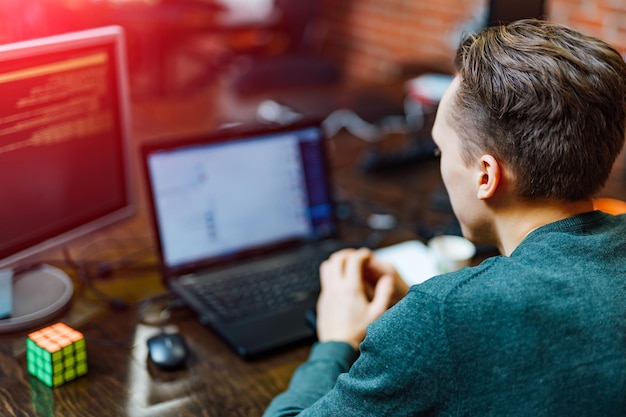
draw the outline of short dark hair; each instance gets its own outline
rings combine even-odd
[[[526,199],[546,198],[567,201],[576,201],[593,197],[601,190],[609,176],[613,165],[624,144],[626,120],[626,63],[616,50],[603,41],[558,24],[533,19],[514,22],[508,25],[487,28],[461,42],[454,60],[460,82],[448,120],[459,134],[466,162],[482,153],[493,153],[512,174],[517,195]]]

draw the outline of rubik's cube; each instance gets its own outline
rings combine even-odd
[[[57,387],[87,373],[87,360],[85,340],[83,334],[62,323],[58,323],[29,334],[26,343],[26,350],[27,366],[29,373],[36,377],[50,387]]]

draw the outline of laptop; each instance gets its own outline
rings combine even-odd
[[[300,124],[284,127],[243,130],[224,130],[203,136],[143,145],[142,160],[163,275],[166,285],[183,299],[198,315],[201,322],[209,326],[243,358],[249,359],[298,343],[315,340],[315,330],[307,316],[313,312],[319,292],[319,264],[334,251],[345,245],[339,239],[323,131],[319,124]],[[282,290],[293,287],[291,294],[283,295]],[[263,308],[252,308],[260,302]]]

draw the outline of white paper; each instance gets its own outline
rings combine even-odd
[[[416,240],[411,240],[375,250],[376,256],[380,259],[389,262],[394,265],[399,274],[401,275],[407,284],[412,285],[421,283],[434,276],[439,274],[435,257],[431,252],[431,249],[421,242]]]

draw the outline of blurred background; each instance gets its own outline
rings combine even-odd
[[[408,78],[425,70],[450,71],[452,54],[462,34],[487,24],[494,6],[506,15],[506,9],[529,6],[529,1],[450,0],[428,1],[412,0],[83,0],[0,0],[0,43],[4,43],[110,24],[120,24],[127,30],[132,93],[136,97],[193,94],[203,88],[225,80],[240,94],[250,94],[262,90],[334,83],[386,83]],[[602,38],[626,56],[626,0],[545,0],[540,3],[545,17]]]

